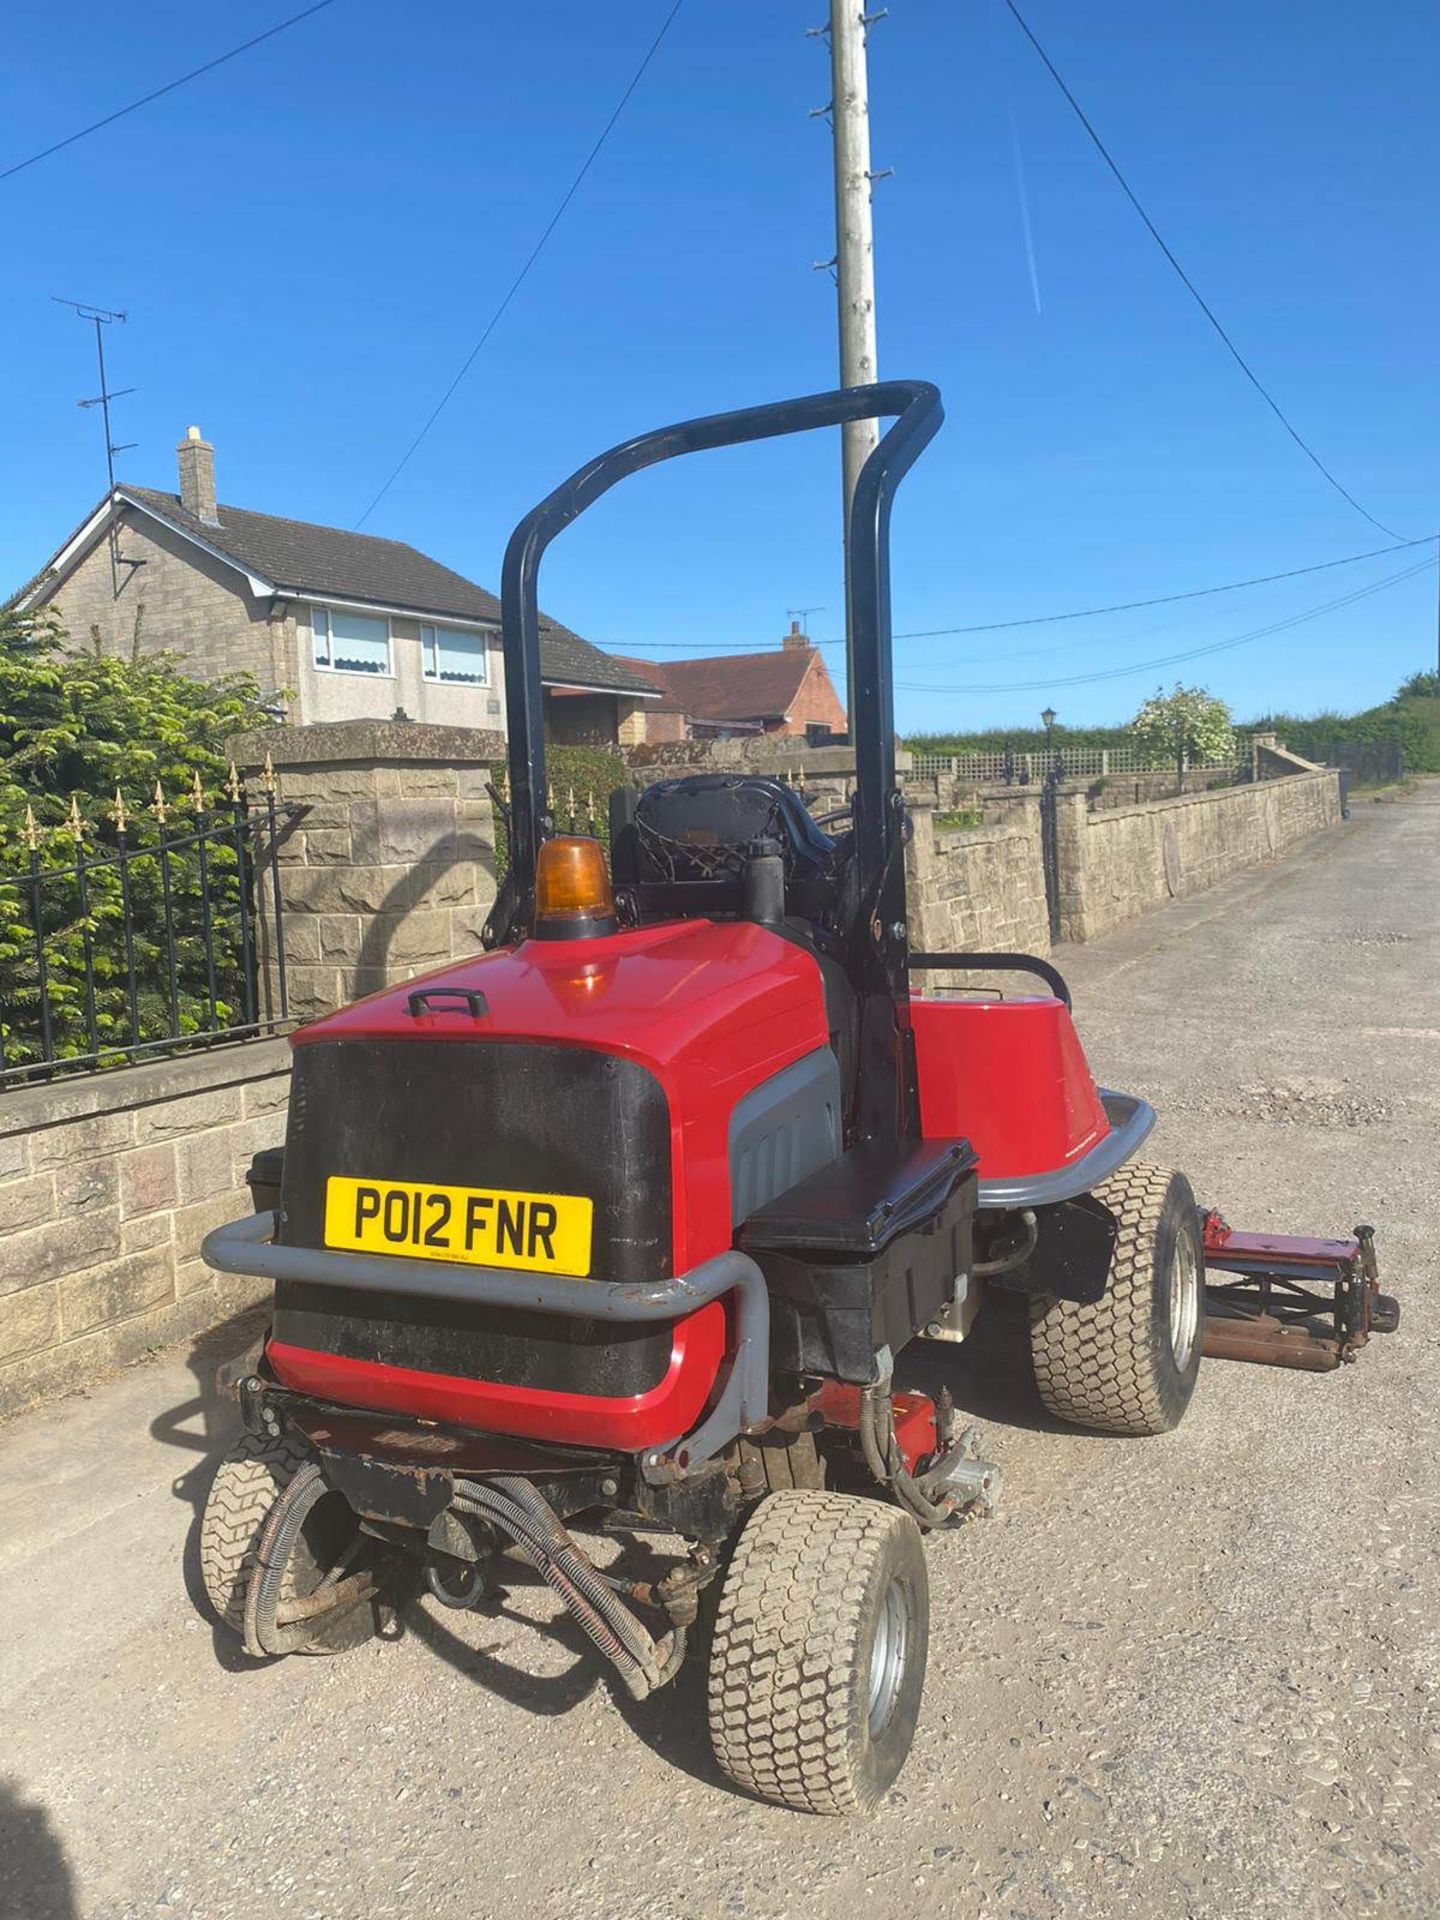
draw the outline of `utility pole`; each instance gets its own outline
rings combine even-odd
[[[873,383],[878,379],[872,219],[872,184],[878,176],[871,170],[868,110],[867,31],[887,10],[867,15],[861,0],[830,0],[828,29],[811,30],[829,35],[832,79],[831,118],[833,130],[836,249],[832,263],[838,290],[840,386],[847,387]],[[850,614],[850,556],[848,550],[848,514],[858,475],[879,437],[879,423],[870,419],[842,426],[843,503],[845,519],[847,713],[855,682]]]

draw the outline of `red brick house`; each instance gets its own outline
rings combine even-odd
[[[794,620],[779,649],[762,652],[690,659],[659,664],[646,660],[617,660],[657,684],[663,697],[645,702],[643,716],[646,743],[694,738],[728,738],[761,733],[816,739],[847,732],[846,712],[821,656]]]

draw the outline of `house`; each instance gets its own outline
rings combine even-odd
[[[56,607],[76,648],[98,645],[105,652],[174,650],[203,679],[248,670],[270,696],[289,690],[288,717],[296,723],[405,715],[412,720],[504,729],[499,602],[491,593],[406,543],[217,504],[213,449],[192,426],[178,451],[178,493],[118,483],[13,602],[21,610]],[[541,664],[547,725],[559,741],[635,738],[638,710],[661,697],[653,675],[603,652],[548,616],[542,616]]]
[[[661,696],[637,709],[635,724],[644,727],[643,739],[648,743],[696,738],[728,738],[760,733],[797,737],[814,743],[847,733],[846,713],[823,659],[794,620],[777,650],[658,663],[628,659],[621,663],[657,683]]]

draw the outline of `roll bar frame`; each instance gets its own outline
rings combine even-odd
[[[876,418],[893,419],[858,475],[847,521],[847,617],[854,681],[847,693],[856,771],[852,845],[860,924],[852,930],[850,962],[861,997],[862,1089],[861,1132],[902,1136],[918,1131],[918,1108],[907,1028],[908,986],[903,840],[904,807],[896,785],[890,607],[889,520],[897,486],[944,421],[939,390],[930,382],[901,380],[827,392],[694,419],[635,436],[585,463],[520,521],[508,542],[502,570],[502,647],[505,666],[510,790],[510,869],[486,928],[486,945],[507,943],[527,934],[533,923],[535,862],[539,846],[556,827],[547,800],[540,655],[539,570],[545,551],[558,534],[624,478],[680,455]],[[874,1077],[886,1059],[895,1071]]]

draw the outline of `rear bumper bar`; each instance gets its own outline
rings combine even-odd
[[[202,1243],[202,1258],[219,1271],[267,1279],[485,1304],[567,1317],[624,1322],[675,1321],[730,1293],[736,1296],[736,1349],[727,1378],[711,1411],[695,1431],[664,1450],[645,1455],[642,1466],[648,1477],[667,1478],[710,1459],[740,1433],[764,1421],[768,1414],[769,1298],[762,1272],[752,1257],[732,1248],[679,1276],[645,1283],[595,1281],[477,1266],[280,1245],[273,1241],[277,1215],[270,1209],[214,1229]]]
[[[982,1162],[977,1199],[978,1208],[1013,1210],[1054,1205],[1091,1191],[1133,1157],[1157,1123],[1155,1111],[1138,1097],[1104,1089],[1097,1089],[1109,1123],[1109,1130],[1093,1148],[1070,1165],[1040,1173],[985,1179]]]

